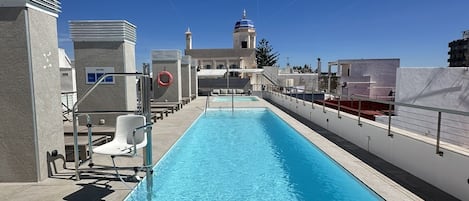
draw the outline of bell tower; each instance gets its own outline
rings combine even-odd
[[[246,10],[243,11],[242,19],[238,20],[235,24],[233,35],[233,48],[235,49],[248,48],[256,48],[256,33],[254,24],[251,20],[247,18]]]
[[[186,41],[186,50],[188,50],[192,49],[192,34],[189,27],[188,28],[186,32],[185,31]]]

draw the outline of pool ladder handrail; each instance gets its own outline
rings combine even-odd
[[[232,113],[234,113],[234,94],[235,90],[234,92],[235,89],[233,89],[231,90],[232,98],[232,102],[231,100],[232,104]]]
[[[208,93],[206,100],[205,108],[204,111],[204,115],[206,115],[207,108],[209,107],[209,100],[211,95],[211,91],[214,89],[211,89]]]

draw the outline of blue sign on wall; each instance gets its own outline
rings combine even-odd
[[[85,68],[86,78],[86,84],[93,84],[99,80],[101,76],[102,76],[107,73],[114,73],[114,67],[87,67]],[[114,76],[108,76],[100,83],[103,84],[115,84],[113,77]]]

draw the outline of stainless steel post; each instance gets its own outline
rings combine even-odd
[[[361,122],[361,99],[357,100],[359,101],[358,104],[358,125],[361,126],[362,125]]]
[[[75,112],[76,108],[74,106],[72,110],[73,122],[73,129],[74,147],[74,155],[75,173],[75,178],[77,181],[80,180],[80,179],[79,164],[80,166],[78,153],[79,152],[78,147],[78,122],[77,115]]]
[[[339,94],[338,99],[338,109],[337,110],[338,118],[341,118],[340,114],[341,104],[341,97]]]
[[[93,155],[92,142],[92,125],[91,118],[89,114],[86,115],[87,120],[87,124],[86,127],[87,125],[88,137],[88,148],[90,159],[89,159],[90,161],[89,162],[90,166],[93,166],[92,155]],[[85,160],[84,158],[83,160]]]
[[[393,134],[391,132],[391,115],[392,117],[391,113],[392,115],[391,109],[392,111],[392,105],[393,104],[389,103],[388,118],[388,135],[389,137],[393,137]]]
[[[153,123],[151,121],[151,88],[150,71],[149,64],[143,64],[143,76],[141,77],[143,81],[142,88],[142,108],[143,114],[146,118],[146,125]],[[147,190],[147,200],[149,201],[153,198],[151,196],[153,184],[153,180],[152,173],[153,173],[152,166],[153,165],[152,158],[152,127],[150,126],[145,129],[147,140],[147,145],[144,150],[145,154],[145,159],[144,163],[146,172]]]
[[[441,112],[438,112],[438,119],[437,128],[437,132],[436,153],[437,154],[441,156],[443,156],[443,152],[441,151],[440,150],[440,137],[441,121]]]
[[[232,97],[231,95],[232,98],[232,102],[231,100],[232,106],[232,113],[234,113],[234,89],[232,89],[231,91]]]

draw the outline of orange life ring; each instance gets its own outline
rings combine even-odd
[[[163,87],[167,87],[171,85],[173,81],[173,76],[170,72],[166,71],[162,71],[158,73],[157,79],[158,85]],[[160,78],[163,76],[167,76],[167,80],[164,80],[164,81]]]

